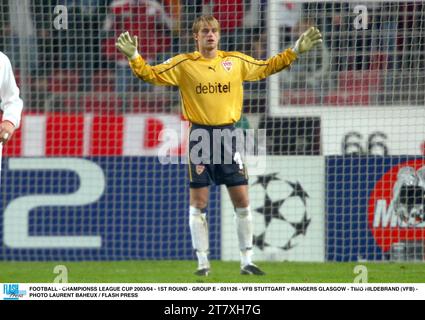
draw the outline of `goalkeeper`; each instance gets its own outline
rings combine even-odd
[[[191,133],[197,129],[201,129],[212,135],[213,130],[234,130],[234,125],[241,117],[243,98],[243,82],[261,80],[288,67],[301,54],[308,51],[321,42],[321,34],[317,28],[312,27],[302,34],[294,46],[265,61],[256,60],[239,52],[226,52],[218,50],[220,38],[220,23],[212,16],[206,15],[195,19],[192,30],[197,50],[191,53],[180,54],[159,65],[151,66],[137,53],[138,39],[126,32],[119,36],[116,46],[122,53],[128,57],[130,66],[136,76],[146,82],[156,85],[178,86],[181,94],[183,115],[191,124]],[[193,246],[197,254],[198,264],[196,275],[207,276],[211,270],[208,258],[209,243],[206,216],[210,183],[225,184],[235,209],[235,216],[241,261],[241,274],[265,275],[263,271],[252,262],[253,246],[253,229],[251,208],[249,204],[247,171],[235,149],[231,145],[232,163],[213,164],[209,161],[197,163],[190,157],[189,162],[190,196],[189,221]],[[196,143],[191,140],[189,147],[190,152]],[[213,154],[211,149],[211,160]]]

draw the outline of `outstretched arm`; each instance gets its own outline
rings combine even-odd
[[[243,80],[250,81],[261,80],[290,66],[293,61],[301,54],[307,52],[322,42],[322,36],[319,30],[314,27],[312,27],[305,31],[296,42],[293,48],[290,48],[264,61],[254,59],[245,55],[240,55],[243,62],[242,66]]]
[[[129,60],[130,67],[135,75],[145,81],[157,85],[165,85],[178,86],[179,71],[170,60],[160,65],[152,66],[146,63],[137,50],[138,46],[138,40],[137,36],[132,36],[127,32],[121,34],[117,40],[116,45],[117,49],[121,51]]]

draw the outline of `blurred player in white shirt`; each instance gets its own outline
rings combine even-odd
[[[2,119],[0,123],[0,170],[1,168],[1,156],[3,145],[12,138],[15,131],[20,125],[22,109],[23,109],[23,102],[19,96],[19,89],[17,85],[9,58],[4,53],[0,52],[0,99],[1,101],[0,108],[2,112]]]

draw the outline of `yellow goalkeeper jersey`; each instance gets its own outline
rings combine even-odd
[[[212,126],[230,124],[237,122],[241,116],[243,104],[243,82],[260,80],[289,66],[298,57],[291,48],[266,60],[257,60],[239,52],[232,52],[218,51],[217,57],[213,59],[204,58],[198,51],[192,53],[182,54],[176,56],[159,65],[153,66],[148,65],[141,56],[129,61],[130,66],[136,76],[147,82],[157,85],[165,85],[178,86],[181,94],[183,116],[189,121],[196,124]]]

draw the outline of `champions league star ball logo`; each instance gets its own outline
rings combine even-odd
[[[307,212],[307,201],[309,196],[298,181],[295,182],[283,180],[277,177],[280,173],[274,173],[262,176],[259,176],[251,188],[255,194],[252,198],[258,200],[254,202],[253,211],[257,214],[255,222],[256,224],[254,239],[254,245],[263,251],[270,250],[288,251],[297,246],[301,236],[305,236],[311,221]],[[259,194],[264,195],[261,206],[258,206]],[[264,190],[261,194],[259,189]],[[258,215],[262,216],[262,220]]]
[[[396,243],[409,241],[418,242],[425,242],[425,159],[408,161],[395,166],[385,173],[375,185],[374,189],[370,194],[368,206],[368,224],[374,238],[378,246],[385,252],[389,251],[392,245]]]

